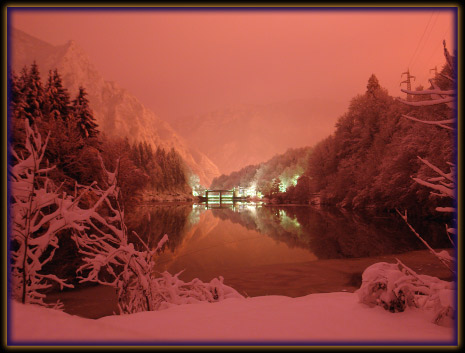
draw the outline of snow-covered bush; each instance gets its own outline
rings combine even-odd
[[[165,235],[156,249],[152,250],[140,239],[141,244],[145,247],[142,252],[135,248],[134,244],[129,242],[127,228],[124,221],[124,211],[121,206],[120,197],[120,190],[117,184],[118,165],[114,173],[107,171],[101,158],[102,169],[106,172],[106,182],[109,186],[104,190],[95,185],[93,192],[98,195],[99,200],[90,211],[87,221],[87,227],[85,231],[76,232],[73,236],[80,253],[84,255],[83,260],[84,264],[76,271],[82,274],[80,282],[94,282],[114,287],[117,291],[118,303],[120,313],[131,313],[141,311],[152,310],[153,296],[150,285],[151,279],[151,272],[154,265],[154,255],[168,239]]]
[[[74,287],[53,274],[44,273],[43,266],[52,260],[59,243],[58,235],[65,229],[83,229],[81,219],[69,216],[74,213],[77,204],[74,198],[60,191],[60,187],[56,187],[51,179],[46,174],[55,167],[50,167],[44,156],[49,137],[43,141],[36,127],[31,128],[27,119],[25,119],[25,151],[18,152],[11,148],[11,154],[14,159],[9,169],[10,176],[11,208],[11,237],[10,241],[11,251],[11,285],[13,297],[24,303],[34,303],[42,305],[46,305],[43,300],[45,297],[44,290],[52,286],[52,282],[56,282],[62,287]]]
[[[362,279],[362,284],[360,288],[357,292],[360,302],[364,303],[370,306],[380,306],[392,312],[401,312],[409,308],[416,308],[432,310],[434,315],[433,322],[440,325],[451,326],[455,315],[455,311],[453,305],[454,287],[454,283],[441,280],[435,277],[417,274],[405,265],[398,259],[396,264],[383,262],[377,263],[370,266],[363,272]]]
[[[133,231],[133,235],[137,237],[143,250],[137,250],[133,243],[129,242],[128,231],[124,221],[124,213],[120,201],[120,190],[117,186],[118,166],[113,174],[107,171],[101,159],[102,168],[107,174],[108,189],[102,190],[97,187],[92,190],[100,195],[101,205],[96,204],[90,214],[87,222],[88,230],[74,233],[74,239],[83,257],[84,264],[78,269],[78,273],[82,273],[81,282],[93,282],[114,287],[116,289],[120,314],[157,310],[171,304],[192,303],[202,301],[216,301],[233,296],[243,297],[233,289],[223,284],[223,279],[214,279],[209,283],[204,283],[197,279],[187,283],[178,279],[178,274],[173,276],[166,272],[160,277],[156,278],[156,256],[168,239],[166,233],[154,249],[150,249],[146,243]]]
[[[175,305],[196,303],[204,301],[211,302],[215,302],[230,298],[244,298],[237,291],[223,283],[224,277],[214,278],[208,283],[203,282],[197,278],[189,282],[184,282],[178,278],[182,271],[174,275],[166,272],[161,273],[161,277],[156,278],[152,283],[156,296],[154,304],[155,310],[159,310],[164,309],[174,304]]]

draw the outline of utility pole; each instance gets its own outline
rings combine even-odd
[[[402,83],[407,83],[407,90],[411,91],[411,83],[410,79],[413,78],[415,81],[415,76],[411,76],[409,70],[408,68],[407,71],[402,73],[401,75],[401,79],[405,73],[407,75],[407,79],[406,80],[401,82],[400,85],[402,85]],[[412,100],[412,96],[409,94],[407,94],[407,101],[411,101]]]

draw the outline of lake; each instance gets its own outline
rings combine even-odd
[[[224,276],[224,282],[246,296],[272,295],[301,296],[312,293],[342,291],[352,292],[360,287],[362,270],[374,263],[382,261],[395,262],[395,256],[418,272],[450,280],[450,274],[427,250],[396,214],[380,214],[356,213],[328,208],[316,208],[312,206],[271,206],[258,203],[240,203],[216,205],[175,203],[140,206],[126,217],[128,228],[136,232],[154,248],[164,234],[168,234],[169,240],[163,252],[158,256],[156,272],[168,271],[173,274],[183,271],[178,278],[187,281],[198,278],[205,282],[219,276]],[[93,318],[109,315],[116,310],[114,289],[106,287],[97,286],[50,295],[49,299],[60,298],[65,305],[65,312]],[[415,225],[433,248],[450,248],[443,224],[421,222]]]

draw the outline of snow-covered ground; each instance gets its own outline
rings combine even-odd
[[[457,345],[457,338],[454,328],[439,326],[432,323],[433,313],[429,311],[409,308],[400,313],[391,313],[379,307],[370,307],[360,302],[356,293],[337,292],[315,294],[294,298],[283,296],[267,296],[244,298],[230,298],[219,302],[175,305],[161,311],[143,312],[124,316],[115,315],[93,320],[70,315],[63,312],[34,305],[25,305],[12,301],[9,308],[8,345],[52,345],[57,343],[67,345],[105,344],[110,345],[292,345],[439,345]]]

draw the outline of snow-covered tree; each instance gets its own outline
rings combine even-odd
[[[108,188],[104,190],[96,187],[95,191],[100,195],[101,204],[95,205],[94,210],[99,208],[102,212],[93,212],[90,216],[88,222],[88,230],[75,233],[73,237],[83,257],[84,264],[77,271],[82,274],[80,282],[94,282],[114,287],[117,291],[118,305],[121,314],[153,310],[153,295],[150,284],[154,262],[154,255],[167,239],[167,236],[163,238],[156,249],[150,250],[145,243],[139,238],[144,248],[141,252],[129,240],[128,231],[124,221],[124,213],[120,200],[120,190],[117,184],[118,165],[114,173],[107,171],[101,158],[102,168],[106,173]]]
[[[358,292],[360,302],[370,305],[379,305],[392,312],[403,311],[410,307],[433,310],[434,314],[432,321],[437,324],[449,326],[453,324],[456,314],[454,300],[456,289],[454,282],[443,281],[434,277],[418,274],[397,259],[397,264],[391,264],[383,262],[374,264],[366,269],[362,276],[362,285]],[[440,88],[436,80],[430,80],[431,88],[427,90],[401,90],[409,95],[420,98],[408,100],[400,100],[405,104],[417,107],[435,107],[446,103],[449,108],[454,108],[455,99],[455,72],[452,60],[444,43],[444,53],[446,60],[446,66],[441,75],[449,81],[448,89]],[[449,162],[450,171],[445,172],[426,159],[418,156],[419,160],[431,171],[433,171],[436,175],[426,180],[419,177],[413,177],[416,183],[432,189],[431,195],[450,200],[455,206],[455,192],[456,184],[454,164]],[[454,260],[447,251],[435,251],[420,235],[409,222],[407,216],[407,211],[401,212],[395,209],[415,235],[419,238],[432,254],[436,256],[448,269],[454,272]],[[442,129],[453,130],[455,125],[454,113],[451,109],[449,117],[443,117],[438,120],[424,120],[408,115],[402,115],[407,119],[435,126]],[[436,207],[437,212],[447,212],[454,213],[457,209],[449,207]],[[446,226],[446,234],[456,234],[455,229]]]
[[[63,280],[52,274],[43,273],[42,269],[53,257],[58,245],[58,236],[61,231],[71,228],[82,229],[81,223],[69,216],[77,205],[73,197],[60,192],[60,187],[57,188],[47,175],[54,167],[50,167],[44,158],[45,151],[49,137],[43,142],[40,134],[37,130],[37,126],[30,127],[28,119],[24,119],[25,125],[26,139],[25,144],[26,152],[17,153],[13,148],[10,153],[15,160],[9,169],[10,177],[12,227],[11,242],[11,283],[13,296],[24,303],[28,302],[46,305],[43,301],[44,295],[43,290],[52,286],[51,281],[57,282],[61,286],[73,287]]]
[[[456,75],[453,60],[448,51],[444,40],[444,54],[446,61],[445,69],[439,75],[449,81],[449,87],[452,89],[441,89],[435,79],[430,79],[431,87],[427,90],[410,91],[402,89],[404,93],[425,97],[425,99],[414,101],[410,101],[400,100],[404,103],[411,106],[435,106],[445,104],[450,108],[449,116],[443,117],[438,120],[425,120],[419,119],[410,115],[403,115],[404,117],[414,121],[439,127],[450,130],[454,130],[456,124],[454,111],[456,99]],[[417,156],[420,161],[432,171],[434,175],[426,180],[418,177],[412,177],[417,183],[432,189],[431,195],[450,200],[455,205],[456,184],[455,163],[447,162],[450,170],[444,171],[426,159]],[[407,211],[403,214],[398,211],[402,218],[420,240],[424,242],[432,253],[439,258],[441,262],[451,269],[452,264],[450,259],[442,257],[429,246],[413,228],[408,222],[407,215]],[[435,209],[439,212],[455,213],[457,208],[449,206],[444,207],[440,206]],[[453,245],[452,236],[456,234],[456,228],[446,225],[446,232]]]
[[[64,182],[57,188],[49,176],[56,166],[50,166],[45,157],[50,135],[43,142],[36,123],[32,128],[26,118],[24,122],[26,136],[24,146],[19,152],[11,147],[11,153],[13,160],[9,169],[10,176],[12,233],[10,241],[11,257],[11,287],[13,297],[24,303],[34,303],[47,306],[44,301],[45,295],[44,290],[51,287],[53,282],[58,283],[61,288],[74,286],[57,276],[44,270],[44,266],[51,262],[58,248],[61,236],[66,236],[73,232],[82,234],[87,231],[90,225],[94,225],[93,219],[103,220],[101,205],[106,202],[108,197],[114,190],[114,186],[110,185],[106,190],[102,190],[96,186],[96,181],[87,186],[75,185],[74,195],[67,194],[63,189]],[[88,199],[83,203],[84,196]],[[56,307],[62,306],[57,302]],[[107,224],[103,222],[100,226]]]
[[[243,297],[231,288],[224,285],[221,279],[206,284],[198,280],[186,283],[165,272],[161,277],[157,277],[155,271],[155,256],[168,240],[168,235],[164,235],[155,248],[151,249],[135,232],[131,233],[137,238],[142,249],[137,249],[137,244],[130,242],[120,198],[120,190],[117,185],[118,167],[113,173],[106,170],[102,159],[102,168],[106,171],[108,188],[104,190],[96,189],[102,201],[102,205],[95,205],[94,209],[101,212],[91,212],[88,222],[89,228],[84,231],[76,232],[74,238],[83,257],[84,264],[78,269],[78,273],[82,273],[81,282],[93,282],[114,287],[117,293],[119,310],[121,314],[158,310],[169,303],[174,304],[189,303],[202,300],[215,301],[232,296]]]

